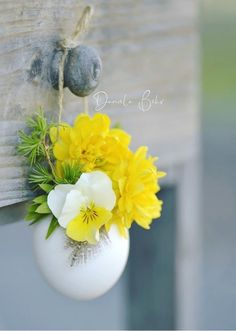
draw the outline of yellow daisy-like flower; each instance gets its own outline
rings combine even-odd
[[[128,148],[128,145],[130,141],[130,136],[122,130],[118,129],[110,129],[110,118],[106,115],[96,113],[92,118],[85,114],[80,114],[76,119],[73,127],[61,125],[59,130],[55,127],[51,129],[50,136],[54,145],[53,150],[54,155],[57,161],[56,169],[59,176],[62,176],[61,169],[61,165],[64,163],[69,163],[78,162],[82,167],[83,172],[91,171],[95,169],[103,169],[108,168],[110,163],[116,163]]]
[[[125,233],[125,228],[130,228],[133,221],[148,230],[153,219],[160,217],[162,205],[162,201],[157,198],[156,194],[160,189],[158,183],[158,179],[164,176],[166,173],[158,171],[154,163],[157,158],[150,157],[146,158],[147,148],[142,146],[134,153],[130,153],[129,158],[124,160],[114,171],[112,177],[113,182],[117,183],[116,189],[117,205],[113,212],[113,218],[106,226],[108,230],[112,223],[115,223],[119,226],[121,233]]]

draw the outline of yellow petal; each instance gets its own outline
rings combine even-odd
[[[67,145],[64,143],[56,143],[53,148],[53,152],[56,159],[62,161],[68,158],[69,156],[69,154],[68,145]]]
[[[118,139],[122,145],[127,146],[129,145],[131,140],[131,136],[124,131],[120,129],[115,128],[110,130],[110,135],[114,137],[118,138]]]
[[[50,127],[50,138],[52,143],[54,144],[56,142],[58,133],[58,129],[56,127],[52,127],[51,129]]]
[[[95,133],[97,132],[99,134],[107,134],[109,130],[110,124],[110,119],[107,115],[98,113],[96,113],[93,118],[92,120],[93,124],[93,129]]]
[[[97,242],[95,235],[96,237],[96,232],[105,224],[110,220],[112,216],[111,212],[103,208],[95,206],[93,209],[94,210],[97,216],[94,217],[87,222],[84,216],[85,213],[83,211],[73,220],[68,224],[66,231],[67,235],[72,239],[76,241],[87,241],[92,244],[96,244]]]
[[[49,133],[51,141],[53,144],[57,141],[59,137],[63,140],[66,140],[68,144],[69,142],[69,134],[71,127],[66,123],[61,123],[59,128],[57,127],[51,127]]]

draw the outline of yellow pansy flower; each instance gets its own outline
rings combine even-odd
[[[112,188],[112,183],[109,177],[104,172],[98,171],[94,171],[89,173],[83,173],[75,185],[61,184],[56,186],[49,194],[47,199],[47,203],[54,216],[58,219],[60,226],[66,229],[67,235],[72,239],[78,241],[86,241],[94,245],[99,239],[99,229],[110,220],[112,216],[111,212],[115,205],[116,201],[116,196]]]
[[[97,243],[97,231],[112,218],[112,213],[108,210],[104,208],[97,206],[92,202],[90,205],[82,207],[79,214],[69,223],[66,230],[66,234],[72,239],[76,241],[83,241],[85,240],[92,244]]]

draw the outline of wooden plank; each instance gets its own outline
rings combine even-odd
[[[106,91],[111,99],[120,99],[125,94],[132,99],[133,103],[126,107],[119,105],[108,105],[103,109],[115,120],[119,120],[128,131],[133,134],[134,147],[141,144],[148,144],[152,153],[158,153],[163,167],[183,162],[196,152],[198,144],[197,95],[198,43],[197,22],[197,0],[144,1],[93,0],[89,2],[95,6],[95,15],[85,41],[99,50],[102,58],[104,70],[101,83],[97,91]],[[17,156],[15,150],[18,130],[23,127],[26,115],[33,114],[39,104],[53,114],[57,114],[57,91],[53,90],[46,81],[42,81],[39,77],[32,78],[29,74],[32,63],[36,56],[43,58],[43,77],[47,69],[47,61],[59,36],[71,34],[82,9],[87,2],[74,0],[29,0],[2,0],[0,12],[0,110],[0,207],[28,199],[30,195],[26,181],[27,171],[22,159]],[[65,109],[64,118],[71,121],[74,116],[82,110],[82,100],[65,89]],[[153,96],[158,95],[158,99],[164,99],[164,103],[155,105],[147,112],[140,111],[137,106],[143,93],[148,88]],[[96,106],[92,96],[89,103],[92,110]]]

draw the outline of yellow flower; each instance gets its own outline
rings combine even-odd
[[[59,130],[59,134],[57,134],[58,130],[57,128],[52,128],[50,133],[51,139],[54,145],[53,150],[54,155],[57,161],[56,169],[59,176],[64,176],[61,172],[61,165],[64,163],[68,163],[79,162],[84,172],[91,171],[95,169],[104,170],[104,171],[108,170],[110,165],[118,162],[124,153],[128,151],[128,147],[130,140],[130,136],[122,130],[118,129],[110,129],[110,118],[106,115],[97,113],[92,118],[85,114],[80,114],[76,119],[73,127],[67,126],[60,126]]]
[[[133,221],[134,221],[144,228],[149,230],[152,219],[160,217],[161,212],[162,202],[157,198],[156,194],[160,189],[158,183],[158,179],[166,174],[162,172],[159,172],[154,164],[156,158],[150,157],[146,158],[147,151],[147,147],[141,147],[134,153],[130,153],[128,159],[126,159],[114,169],[112,177],[113,183],[116,182],[117,184],[115,188],[117,199],[117,204],[113,212],[113,218],[106,226],[107,230],[112,223],[116,223],[119,227],[122,234],[125,228],[130,228]]]
[[[89,173],[83,173],[76,183],[75,185],[67,184],[61,184],[56,186],[49,194],[47,199],[47,203],[54,216],[58,219],[60,226],[66,229],[67,235],[74,240],[79,241],[87,241],[92,244],[95,244],[99,238],[99,229],[112,218],[112,210],[115,206],[116,200],[115,192],[113,191],[111,179],[103,172],[99,171],[94,171]]]
[[[69,158],[69,151],[68,147],[71,142],[71,138],[70,136],[71,132],[71,128],[69,125],[62,123],[59,128],[53,126],[50,130],[50,136],[51,140],[54,145],[53,151],[55,158],[61,161],[65,160],[65,159]]]
[[[77,117],[73,127],[64,125],[60,126],[59,131],[56,127],[51,130],[51,139],[54,145],[53,150],[56,161],[56,171],[57,175],[63,177],[63,169],[62,165],[65,163],[70,164],[79,163],[82,167],[82,172],[91,172],[97,170],[102,171],[107,174],[112,181],[112,186],[116,196],[116,204],[109,219],[108,214],[103,214],[102,210],[96,210],[97,206],[94,207],[98,214],[103,216],[105,220],[104,224],[107,230],[115,223],[119,228],[121,234],[124,235],[127,233],[126,229],[131,227],[133,221],[148,230],[153,219],[160,217],[162,205],[162,201],[157,198],[156,193],[160,190],[158,179],[166,174],[157,170],[155,164],[156,158],[151,157],[147,157],[147,148],[142,146],[134,153],[130,151],[129,146],[131,138],[127,133],[120,129],[110,129],[110,118],[103,114],[96,113],[92,118],[83,113]],[[82,229],[82,220],[85,216],[90,213],[90,209],[84,209],[73,220],[68,230],[68,234],[74,233],[74,238],[80,238],[75,229],[79,229],[79,223]],[[92,228],[90,228],[90,238],[94,236]],[[100,225],[102,221],[100,218],[96,220]]]

